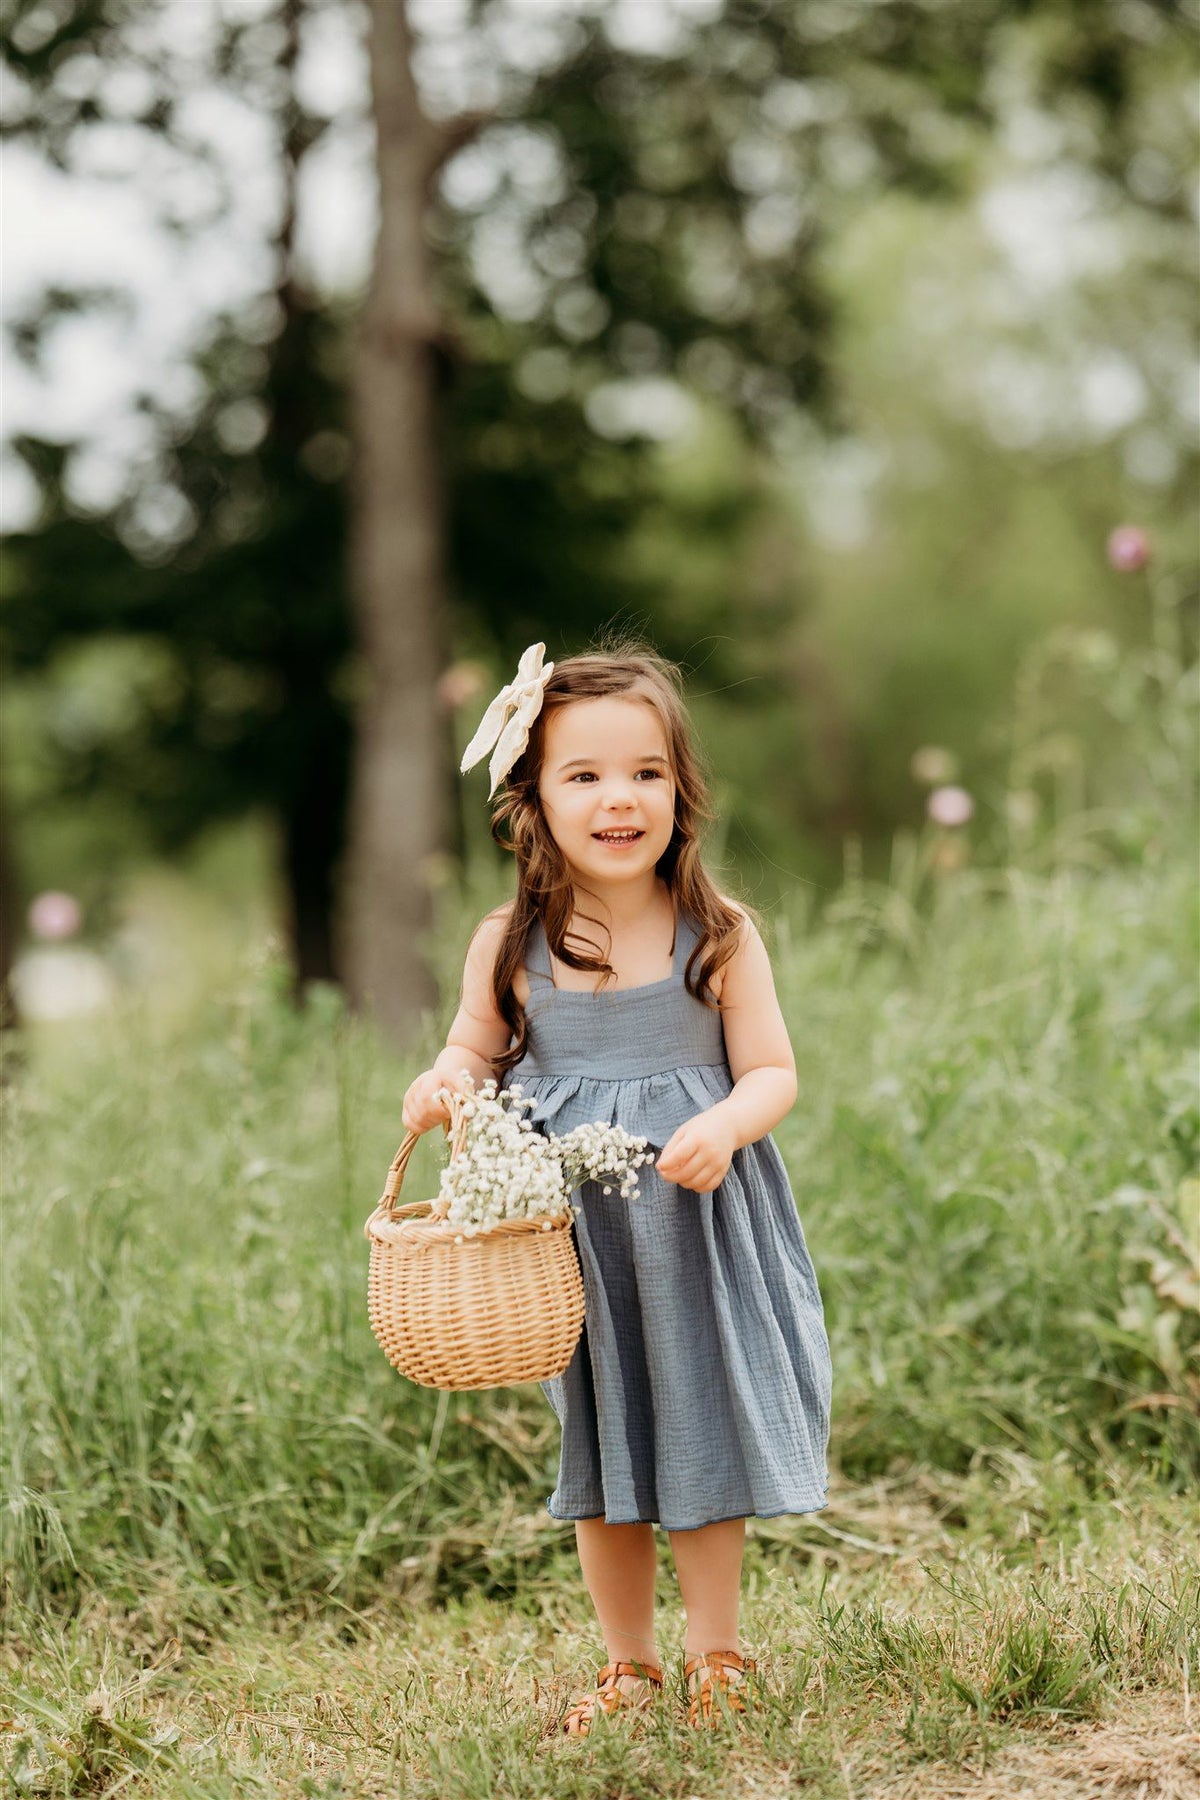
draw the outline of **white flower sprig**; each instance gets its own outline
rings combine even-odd
[[[573,1190],[587,1180],[601,1183],[604,1195],[611,1195],[613,1183],[618,1184],[621,1198],[640,1198],[636,1175],[637,1168],[654,1160],[644,1137],[633,1137],[617,1124],[583,1123],[562,1136],[550,1136],[562,1161],[568,1189]]]
[[[504,1218],[542,1219],[547,1231],[570,1204],[569,1195],[589,1179],[600,1182],[606,1195],[617,1185],[622,1199],[640,1198],[635,1171],[653,1160],[646,1138],[630,1136],[621,1126],[599,1122],[581,1125],[563,1136],[542,1135],[521,1114],[535,1105],[517,1084],[501,1090],[493,1077],[469,1092],[460,1112],[465,1124],[460,1148],[443,1170],[434,1213],[470,1236],[491,1229]]]

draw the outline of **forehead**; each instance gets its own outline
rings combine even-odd
[[[545,762],[552,765],[580,756],[599,760],[669,754],[664,726],[655,707],[644,699],[616,696],[568,702],[548,714],[545,735]]]

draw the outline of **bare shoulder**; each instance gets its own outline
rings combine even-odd
[[[733,897],[721,894],[719,897],[725,905],[737,914],[744,927],[748,927],[751,932],[756,930],[753,920],[747,908]]]
[[[472,934],[471,945],[482,944],[487,947],[495,947],[499,943],[513,911],[515,902],[508,901],[493,909],[481,919]]]
[[[493,984],[496,961],[501,943],[514,909],[515,902],[508,901],[493,909],[480,920],[473,933],[468,947],[464,977],[464,986],[469,982],[479,996],[486,995],[489,1003],[494,1006],[495,997]],[[518,1001],[523,1007],[528,999],[528,983],[523,969],[518,967],[513,986]]]
[[[754,946],[763,942],[757,925],[749,909],[741,903],[731,897],[722,895],[723,902],[738,916],[739,926],[736,955],[741,955]]]
[[[722,905],[727,905],[732,913],[738,914],[739,925],[738,944],[730,956],[712,977],[712,993],[718,1004],[725,989],[725,977],[729,976],[730,963],[734,963],[743,953],[747,939],[747,927],[754,929],[745,908],[728,895],[717,895]]]
[[[468,942],[464,962],[462,992],[464,1006],[475,1016],[491,1017],[495,1012],[493,980],[497,954],[512,903],[506,903],[485,915],[473,929]]]
[[[754,946],[761,945],[761,938],[754,921],[745,907],[732,897],[722,894],[718,897],[739,917],[739,927],[736,946],[732,954],[715,975],[712,986],[715,997],[720,1001],[725,989],[727,978],[737,965],[743,965],[748,955],[753,953]]]

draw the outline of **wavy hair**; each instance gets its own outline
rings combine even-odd
[[[677,666],[637,639],[622,639],[557,663],[545,687],[542,707],[532,726],[527,747],[512,768],[494,803],[491,827],[494,840],[516,857],[517,891],[496,953],[493,982],[498,1010],[509,1025],[514,1042],[495,1062],[497,1070],[507,1070],[521,1059],[527,1044],[527,1022],[513,982],[524,961],[528,934],[535,920],[540,920],[552,953],[566,966],[616,979],[616,970],[595,945],[568,930],[575,907],[570,869],[546,822],[538,790],[544,752],[546,721],[556,710],[575,701],[611,697],[641,700],[655,709],[663,726],[676,792],[672,836],[655,869],[671,894],[677,917],[685,911],[698,927],[697,941],[686,966],[685,983],[690,992],[708,1006],[717,1006],[707,991],[714,976],[734,954],[744,913],[720,896],[701,860],[701,830],[713,817],[708,788],[682,696],[682,675]],[[610,939],[603,922],[584,916]]]

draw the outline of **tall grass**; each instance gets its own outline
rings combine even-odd
[[[398,1134],[398,1100],[410,1071],[325,996],[301,1018],[287,1008],[280,969],[269,966],[237,995],[216,998],[186,1032],[152,1035],[135,1014],[94,1029],[88,1042],[35,1059],[10,1091],[5,1257],[6,1572],[26,1598],[68,1597],[81,1581],[137,1585],[154,1566],[203,1584],[358,1600],[461,1521],[463,1565],[444,1555],[444,1579],[513,1583],[538,1540],[500,1529],[506,1516],[532,1513],[552,1486],[558,1434],[537,1390],[453,1397],[413,1387],[389,1370],[366,1326],[364,1221]],[[850,1478],[921,1466],[958,1473],[1021,1454],[1105,1484],[1118,1460],[1180,1485],[1200,1470],[1195,1415],[1197,1323],[1169,1291],[1198,1128],[1188,1070],[1196,1026],[1186,973],[1188,880],[1182,867],[1149,884],[1134,874],[1010,881],[1002,899],[984,882],[957,882],[920,954],[863,953],[853,920],[782,932],[776,974],[798,1059],[801,1099],[778,1133],[824,1292],[836,1372],[835,1460]]]
[[[200,1615],[235,1609],[249,1592],[315,1610],[354,1608],[378,1594],[500,1593],[526,1603],[562,1542],[542,1512],[557,1464],[558,1428],[537,1389],[450,1396],[412,1386],[389,1369],[367,1328],[363,1226],[400,1133],[399,1096],[439,1037],[440,1015],[406,1061],[322,989],[300,1015],[286,1002],[286,971],[264,954],[181,1024],[132,1005],[69,1039],[31,1040],[7,1087],[3,1572],[9,1605],[73,1607],[88,1591],[131,1602],[153,1581],[168,1584]],[[1118,845],[1108,817],[1090,834],[1074,814],[994,869],[948,868],[934,836],[899,847],[895,880],[875,889],[853,879],[821,919],[799,902],[775,921],[775,972],[799,1067],[800,1100],[778,1133],[825,1298],[835,1366],[834,1468],[842,1481],[927,1472],[952,1492],[1001,1492],[1024,1469],[1022,1509],[1064,1521],[1078,1502],[1138,1479],[1177,1492],[1200,1473],[1200,1325],[1187,1288],[1199,1129],[1194,1066],[1197,1033],[1189,828],[1180,828],[1159,766],[1153,802],[1129,800]],[[462,918],[447,907],[444,1016],[453,1004]],[[1047,1693],[1088,1694],[1086,1668],[1049,1671]],[[423,1146],[408,1179],[414,1194],[433,1181],[434,1149]]]

